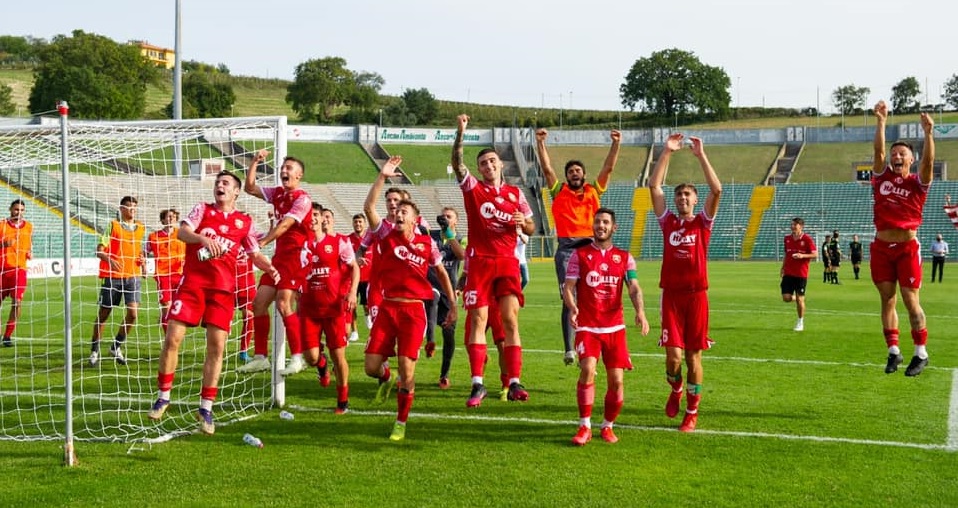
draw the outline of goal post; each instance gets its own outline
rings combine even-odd
[[[76,462],[72,441],[157,442],[194,431],[205,352],[205,328],[189,328],[181,346],[169,410],[161,422],[150,421],[146,415],[156,395],[158,359],[163,340],[157,287],[152,275],[153,259],[145,263],[136,318],[123,346],[127,365],[116,363],[107,350],[128,311],[121,301],[105,321],[101,359],[94,367],[89,361],[93,328],[99,310],[96,246],[110,221],[116,218],[122,196],[132,196],[138,199],[136,217],[147,233],[160,229],[159,212],[175,208],[183,218],[196,203],[213,201],[213,180],[204,172],[225,169],[237,172],[241,179],[252,156],[264,147],[272,153],[272,165],[257,176],[263,186],[279,185],[277,167],[286,153],[286,117],[120,122],[89,122],[69,120],[65,103],[59,119],[43,119],[39,125],[0,125],[0,197],[4,210],[16,199],[25,202],[25,217],[33,226],[31,259],[27,263],[27,285],[9,347],[0,347],[0,440],[65,440],[66,463]],[[235,372],[240,363],[238,338],[243,329],[243,313],[237,312],[231,327],[213,416],[220,425],[238,421],[285,402],[284,378],[275,371],[284,364],[285,343],[282,325],[273,327],[273,372],[248,375]],[[268,231],[270,205],[243,192],[237,207],[251,215],[261,233]],[[0,319],[6,320],[12,305],[10,298],[0,301]],[[195,178],[189,169],[192,161],[202,170]]]

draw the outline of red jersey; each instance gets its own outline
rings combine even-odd
[[[791,256],[796,253],[805,254],[814,254],[818,251],[812,238],[807,234],[803,233],[802,236],[797,239],[791,234],[785,236],[784,241],[784,256],[783,269],[784,275],[803,278],[807,279],[811,258],[795,259]]]
[[[364,256],[364,262],[361,266],[360,273],[360,282],[368,282],[372,268],[373,254],[373,249],[367,249]],[[355,253],[359,252],[363,238],[366,235],[361,236],[354,232],[347,236]]]
[[[660,287],[664,289],[684,291],[700,291],[708,288],[708,276],[707,271],[708,249],[714,218],[707,217],[704,210],[689,220],[681,219],[668,209],[658,220],[663,234],[663,258],[660,277]]]
[[[415,233],[412,239],[408,239],[388,221],[382,221],[374,233],[378,240],[380,252],[376,261],[378,271],[382,276],[378,278],[379,287],[382,291],[384,298],[399,298],[423,300],[431,300],[433,296],[432,287],[427,278],[428,267],[441,265],[442,259],[437,246],[429,235]]]
[[[352,263],[355,259],[351,245],[344,235],[328,234],[321,239],[314,238],[304,244],[302,251],[302,259],[306,274],[306,282],[304,286],[300,310],[310,317],[319,318],[335,317],[342,313],[344,298],[343,288],[344,280],[348,280],[345,276],[344,266]]]
[[[235,292],[237,280],[237,260],[241,250],[251,253],[258,251],[258,233],[254,227],[252,217],[236,209],[228,214],[220,211],[211,203],[198,203],[183,221],[192,228],[195,233],[213,239],[225,249],[224,255],[204,261],[199,260],[197,254],[202,244],[187,244],[182,285],[190,285],[209,289]]]
[[[275,187],[260,187],[265,200],[273,205],[275,219],[277,223],[287,217],[293,218],[296,222],[284,234],[277,238],[274,256],[298,255],[304,245],[311,235],[311,227],[310,220],[312,209],[312,200],[306,191],[302,189],[288,190],[281,186]]]
[[[899,175],[893,172],[888,165],[881,173],[874,173],[872,177],[873,196],[874,202],[873,211],[875,228],[879,231],[891,229],[917,230],[922,222],[922,211],[930,185],[921,183],[918,174]]]
[[[958,229],[958,205],[946,205],[942,207],[956,229]]]
[[[515,257],[515,250],[517,239],[514,212],[519,211],[527,218],[532,217],[532,211],[522,191],[515,186],[503,184],[498,187],[483,182],[468,174],[460,184],[464,200],[464,208],[468,218],[468,236],[472,250],[470,255],[492,257]]]
[[[566,271],[566,280],[576,280],[576,299],[579,310],[577,330],[591,331],[598,333],[608,333],[625,328],[623,313],[623,288],[629,272],[634,272],[636,268],[635,260],[631,254],[614,246],[604,251],[593,243],[577,249],[569,260]]]

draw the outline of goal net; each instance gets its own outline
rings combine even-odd
[[[148,234],[161,228],[160,211],[175,208],[183,219],[196,203],[213,201],[213,176],[222,169],[236,171],[241,178],[254,152],[264,148],[271,152],[272,163],[258,173],[264,185],[276,185],[275,162],[285,156],[285,117],[141,122],[80,122],[59,118],[44,119],[40,125],[0,126],[0,200],[4,214],[16,199],[25,202],[25,218],[33,225],[32,256],[28,263],[28,282],[9,347],[0,347],[0,440],[49,440],[74,437],[79,440],[158,441],[196,430],[194,415],[198,406],[206,344],[204,327],[190,328],[181,345],[170,407],[161,423],[149,421],[147,413],[156,396],[158,360],[163,340],[156,280],[152,277],[156,259],[146,257],[138,315],[122,349],[128,363],[121,365],[110,356],[109,348],[127,311],[123,303],[113,309],[105,323],[99,363],[90,365],[91,338],[98,311],[99,286],[96,244],[112,220],[117,218],[121,198],[132,195],[138,202],[136,217]],[[237,310],[231,327],[214,415],[218,425],[245,418],[269,408],[277,392],[282,401],[282,380],[268,372],[251,375],[237,374],[240,335],[244,331],[243,313]],[[251,214],[262,232],[269,230],[268,204],[243,193],[237,207]],[[9,297],[0,302],[0,320],[6,324],[13,302]],[[69,271],[64,260],[65,251],[70,253]],[[67,347],[73,362],[66,365]]]

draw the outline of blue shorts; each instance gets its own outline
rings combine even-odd
[[[140,303],[141,295],[141,280],[138,276],[128,278],[104,278],[99,297],[98,303],[100,307],[118,307],[121,300],[127,305]]]

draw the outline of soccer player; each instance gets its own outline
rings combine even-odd
[[[620,131],[612,130],[610,134],[611,144],[607,157],[595,181],[588,183],[584,164],[578,160],[569,160],[565,165],[565,182],[560,182],[552,166],[546,147],[548,132],[544,129],[538,129],[536,133],[536,142],[543,173],[552,198],[552,214],[554,219],[558,245],[554,258],[556,274],[561,298],[563,286],[565,282],[565,272],[569,257],[577,247],[588,244],[592,238],[592,219],[597,209],[601,206],[600,197],[605,192],[611,174],[617,161],[621,137]],[[574,331],[569,319],[569,309],[563,305],[561,322],[564,346],[564,363],[571,366],[575,360],[575,354],[572,347]]]
[[[858,235],[856,233],[849,244],[849,249],[850,259],[853,267],[854,277],[857,281],[859,278],[861,263],[863,259],[863,247]]]
[[[239,367],[237,371],[247,373],[262,371],[270,368],[268,353],[270,326],[269,305],[275,300],[277,310],[282,317],[291,356],[290,363],[280,373],[285,376],[301,372],[306,366],[302,356],[301,327],[295,308],[296,298],[301,288],[303,272],[300,254],[310,232],[309,220],[312,204],[310,197],[300,186],[304,171],[304,163],[295,157],[285,157],[280,169],[281,186],[261,187],[256,182],[257,167],[264,162],[269,154],[264,148],[256,153],[246,174],[245,191],[272,204],[275,215],[275,224],[259,242],[261,248],[276,240],[276,244],[272,262],[279,270],[280,280],[275,280],[267,273],[262,274],[253,304],[254,322],[254,359],[245,365]]]
[[[356,305],[360,271],[351,245],[346,236],[336,234],[333,228],[333,212],[325,210],[317,203],[313,203],[312,218],[314,235],[304,244],[302,256],[306,269],[305,281],[298,312],[301,318],[305,361],[312,366],[316,366],[320,383],[324,387],[329,385],[327,360],[322,352],[322,335],[326,337],[326,345],[330,352],[337,381],[337,398],[336,415],[348,411],[348,379],[349,371],[345,351],[347,344],[345,310],[349,316]],[[345,294],[341,291],[344,285],[348,288]]]
[[[222,368],[223,355],[234,311],[236,284],[237,258],[243,250],[249,255],[254,265],[263,270],[275,281],[280,275],[266,256],[259,252],[258,235],[251,217],[235,208],[236,202],[242,188],[242,181],[230,172],[222,171],[217,175],[213,191],[214,202],[197,204],[183,221],[179,230],[179,238],[186,243],[186,256],[183,279],[173,298],[167,330],[160,356],[157,379],[158,395],[147,416],[152,420],[160,420],[170,404],[172,386],[177,365],[179,348],[188,327],[205,326],[207,345],[203,369],[200,405],[196,415],[202,433],[212,435],[215,431],[212,410],[218,391],[218,383]],[[197,253],[205,248],[211,257],[203,262]]]
[[[112,220],[107,230],[96,247],[96,256],[100,259],[99,276],[102,281],[98,304],[99,308],[93,330],[91,354],[89,360],[90,366],[97,366],[100,358],[100,341],[103,334],[106,320],[122,299],[126,306],[126,313],[110,349],[111,354],[119,365],[126,365],[127,361],[122,352],[122,346],[136,321],[141,294],[141,279],[143,267],[143,242],[145,234],[144,225],[135,219],[138,201],[133,196],[125,196],[120,200],[119,220]]]
[[[359,301],[359,305],[361,305],[366,319],[367,329],[371,329],[372,325],[367,302],[367,292],[370,274],[372,267],[372,258],[373,252],[368,249],[364,253],[363,257],[357,260],[360,267],[360,278],[357,292]],[[353,215],[352,220],[353,231],[348,237],[355,254],[359,252],[362,240],[367,232],[367,224],[365,215],[360,213]],[[355,308],[352,313],[352,318],[349,324],[352,328],[348,340],[352,342],[358,341],[359,337],[356,322],[357,312]]]
[[[840,284],[839,277],[838,278],[841,261],[843,255],[840,247],[838,230],[834,230],[832,235],[826,246],[830,269],[829,276],[829,280],[831,284]]]
[[[161,211],[159,215],[162,228],[149,234],[146,245],[146,255],[155,258],[154,278],[157,284],[158,298],[161,308],[161,326],[165,333],[167,326],[169,308],[173,293],[181,281],[185,252],[185,244],[177,238],[179,217],[179,212],[174,209],[166,209]]]
[[[795,300],[797,312],[797,320],[793,330],[799,332],[804,331],[805,297],[810,260],[817,258],[817,248],[812,238],[804,232],[804,219],[797,217],[791,220],[791,234],[784,237],[784,250],[783,263],[780,271],[782,300],[787,303]]]
[[[20,199],[15,199],[9,207],[10,217],[0,223],[0,302],[8,296],[12,302],[2,339],[3,347],[13,347],[12,336],[21,313],[21,305],[27,283],[27,261],[32,258],[32,237],[33,227],[31,223],[25,220],[25,202]]]
[[[435,243],[430,236],[417,231],[419,209],[412,201],[404,200],[397,204],[394,223],[381,220],[375,208],[375,202],[387,178],[394,176],[402,158],[394,155],[382,168],[379,176],[370,189],[364,205],[364,210],[380,248],[380,255],[377,260],[385,277],[381,279],[383,299],[365,350],[365,374],[380,380],[380,390],[376,397],[381,400],[388,395],[390,371],[384,364],[388,357],[397,356],[399,377],[397,395],[397,418],[389,439],[395,441],[404,440],[406,424],[415,394],[415,368],[427,323],[424,300],[432,298],[432,289],[427,277],[428,266],[434,266],[446,297],[452,302],[456,299],[452,284],[443,266],[441,256]],[[457,320],[457,311],[454,305],[449,311],[442,326],[450,326]]]
[[[666,415],[671,418],[677,416],[683,392],[682,368],[683,350],[687,373],[686,413],[678,430],[691,433],[696,427],[703,380],[702,352],[710,348],[713,342],[708,336],[709,316],[707,259],[713,224],[723,188],[708,159],[701,138],[690,137],[690,150],[698,160],[710,190],[701,211],[697,214],[693,211],[698,201],[697,189],[690,183],[679,184],[674,189],[674,203],[677,213],[668,210],[662,188],[672,153],[682,148],[684,137],[680,132],[669,136],[650,177],[649,184],[653,208],[663,234],[664,245],[660,279],[661,295],[661,324],[662,332],[659,345],[666,348],[666,378],[672,389],[665,408]]]
[[[580,422],[578,430],[572,441],[573,445],[582,446],[592,440],[591,415],[595,397],[595,376],[598,359],[601,354],[607,377],[607,390],[605,395],[604,416],[600,433],[603,440],[613,444],[619,440],[613,430],[613,425],[621,410],[624,399],[624,371],[633,368],[627,345],[622,299],[623,290],[626,286],[635,312],[634,321],[644,336],[648,334],[650,326],[645,314],[642,291],[637,279],[635,260],[630,253],[612,245],[612,236],[617,228],[614,211],[608,208],[598,208],[593,219],[593,243],[576,249],[568,262],[563,293],[564,304],[570,309],[570,319],[575,329],[575,349],[578,353],[580,372],[576,391]]]
[[[876,233],[870,248],[871,276],[880,296],[881,306],[881,319],[888,355],[885,372],[889,374],[896,372],[903,359],[899,347],[899,337],[896,286],[900,286],[901,297],[908,312],[912,338],[915,348],[914,355],[905,371],[906,376],[918,376],[928,364],[926,316],[920,304],[919,292],[922,276],[920,245],[916,237],[918,228],[922,222],[922,211],[933,177],[933,165],[935,157],[935,146],[933,134],[934,121],[929,114],[922,113],[920,119],[925,138],[917,175],[909,172],[915,158],[913,148],[907,143],[899,141],[892,144],[889,155],[885,150],[885,131],[887,116],[887,104],[880,100],[874,108],[876,123],[872,180],[874,202],[873,210]]]
[[[464,301],[471,327],[471,335],[467,339],[467,348],[472,376],[472,389],[466,407],[478,407],[487,394],[483,381],[486,347],[485,329],[490,305],[499,306],[506,335],[503,353],[509,379],[508,399],[512,401],[527,401],[529,395],[520,381],[522,360],[521,342],[518,325],[518,310],[524,303],[515,251],[517,225],[528,235],[536,230],[531,209],[521,189],[503,182],[502,173],[503,163],[493,148],[482,149],[476,159],[482,181],[473,176],[463,162],[463,139],[469,119],[468,115],[460,114],[457,119],[457,132],[452,149],[451,162],[463,195],[465,212],[468,219],[468,235],[470,242],[467,252],[470,274],[466,282]]]
[[[933,261],[931,282],[934,283],[936,274],[937,271],[938,282],[942,283],[943,270],[946,258],[949,253],[949,246],[947,242],[943,240],[943,236],[939,232],[931,245],[932,263]]]
[[[465,249],[468,244],[466,236],[457,233],[456,228],[458,224],[458,212],[452,207],[446,206],[441,211],[441,215],[437,216],[437,222],[440,227],[441,243],[437,246],[442,257],[443,265],[453,286],[458,288],[460,267],[465,255]],[[450,326],[442,327],[442,360],[438,384],[439,388],[445,390],[450,387],[449,373],[455,350],[455,344],[456,322]],[[443,295],[437,278],[429,276],[434,292],[441,291],[436,299],[437,311],[435,315],[435,322],[430,321],[429,326],[434,326],[438,323],[445,321],[450,309],[456,306],[456,300],[450,301]],[[428,274],[435,274],[435,270],[430,270]]]

